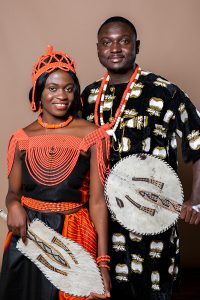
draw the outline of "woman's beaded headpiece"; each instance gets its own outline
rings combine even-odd
[[[40,56],[38,62],[34,65],[32,75],[33,86],[32,97],[31,108],[34,112],[36,110],[35,99],[35,93],[36,83],[39,76],[45,72],[49,73],[58,68],[66,72],[71,71],[74,73],[76,73],[75,63],[68,55],[63,52],[53,52],[53,46],[49,45],[45,54],[45,55]]]

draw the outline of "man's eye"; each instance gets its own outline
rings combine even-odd
[[[129,40],[127,39],[123,39],[119,42],[124,45],[125,45],[129,43]]]
[[[111,45],[111,41],[103,41],[102,40],[101,45],[106,46],[110,46]]]

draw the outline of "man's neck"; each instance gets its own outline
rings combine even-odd
[[[115,84],[128,83],[136,67],[136,65],[134,65],[134,67],[126,72],[124,73],[117,73],[110,71],[108,71],[108,73],[110,77],[110,79],[109,84],[113,85]]]

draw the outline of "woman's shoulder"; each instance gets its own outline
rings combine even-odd
[[[24,126],[23,130],[28,136],[32,136],[39,131],[40,131],[40,128],[42,127],[38,126],[38,122],[36,121],[35,121],[33,122],[25,127]]]
[[[12,132],[9,138],[9,143],[12,141],[14,141],[18,142],[16,141],[23,139],[24,137],[24,139],[26,138],[26,134],[23,128],[20,128]]]
[[[76,132],[78,132],[79,138],[80,136],[83,140],[83,143],[90,144],[94,144],[100,140],[109,138],[108,134],[106,132],[103,128],[96,125],[84,119],[80,118],[77,119],[76,118],[74,123],[75,123],[74,127],[76,127]],[[75,130],[74,131],[75,133]]]
[[[99,128],[98,126],[84,119],[80,118],[76,118],[74,123],[74,127],[76,127],[79,131],[79,132],[83,138],[86,136]]]
[[[91,147],[92,145],[96,144],[102,140],[104,139],[109,140],[109,137],[105,130],[103,128],[96,125],[90,122],[80,118],[80,119],[77,120],[77,126],[80,130],[80,134],[82,137],[82,143],[83,145],[87,145],[87,147]]]

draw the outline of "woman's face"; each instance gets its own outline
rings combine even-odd
[[[60,122],[60,119],[65,119],[67,112],[71,106],[74,99],[74,82],[69,73],[61,70],[57,70],[49,75],[46,81],[44,89],[41,96],[41,101],[42,107],[43,117],[46,122]]]

